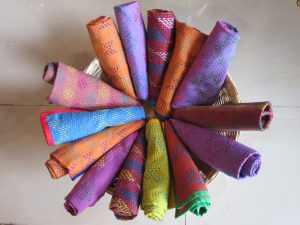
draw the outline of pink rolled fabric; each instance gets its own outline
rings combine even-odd
[[[61,62],[56,63],[50,63],[46,65],[44,74],[43,79],[47,82],[53,85],[53,89],[48,99],[48,103],[80,109],[91,110],[109,108],[113,108],[125,106],[139,105],[138,101],[115,89],[106,83]]]
[[[136,131],[123,140],[118,144],[114,146],[111,150],[104,155],[85,173],[74,187],[71,192],[67,195],[65,199],[66,201],[64,205],[65,209],[73,216],[77,215],[83,211],[87,208],[92,206],[104,195],[106,190],[114,179],[121,168],[123,163],[129,152],[134,142],[138,135],[138,132]]]
[[[222,136],[215,132],[187,123],[177,120],[171,119],[172,124],[174,128],[178,135],[185,144],[194,155],[209,165],[213,168],[222,172],[234,178],[238,179],[247,177],[251,177],[257,175],[259,171],[261,163],[261,155],[255,150],[240,143],[226,137]]]
[[[162,84],[163,78],[167,68],[171,55],[174,43],[175,35],[175,15],[173,11],[170,11],[158,9],[148,10],[148,15],[147,38],[147,58],[148,66],[149,88],[149,98],[151,102],[155,102],[159,94]]]
[[[236,28],[224,21],[218,21],[206,41],[203,47],[197,56],[191,67],[179,87],[171,104],[172,108],[180,108],[195,105],[204,105],[213,103],[216,100],[225,80],[227,71],[231,62],[233,55],[234,55],[239,38],[239,34]]]

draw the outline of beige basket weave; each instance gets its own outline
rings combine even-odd
[[[225,81],[223,89],[220,91],[219,96],[217,100],[213,105],[231,104],[240,102],[240,99],[237,91],[234,84],[233,83],[231,78],[228,74]],[[94,59],[90,64],[85,70],[85,72],[92,76],[105,81],[109,81],[108,80],[99,63],[97,59]],[[206,163],[199,161],[197,164],[197,166],[202,175],[203,176],[206,183],[210,183],[217,175],[218,173],[219,172],[207,165]],[[220,134],[228,137],[235,140],[238,140],[240,132],[236,131],[232,132],[219,132]]]

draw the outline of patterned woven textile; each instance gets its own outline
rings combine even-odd
[[[205,42],[207,35],[203,34],[198,30],[183,23],[176,21],[175,26],[176,26],[175,39],[175,43],[171,59],[166,72],[163,82],[163,84],[156,103],[156,112],[161,115],[166,117],[170,115],[171,109],[171,102],[179,84],[182,80],[184,76],[191,66],[192,63]]]
[[[128,95],[136,99],[136,96],[131,79],[129,69],[127,64],[125,55],[119,35],[116,27],[112,19],[108,17],[102,16],[88,23],[87,27],[90,37],[92,44],[99,62],[103,68],[111,82],[114,87]]]
[[[179,121],[180,120],[171,119],[172,124],[176,131],[178,135],[186,146],[199,158],[205,162],[213,168],[222,172],[228,175],[237,179],[242,178],[255,176],[259,171],[261,163],[260,154],[256,151],[240,143],[226,137],[220,135],[213,131],[208,130],[194,125]]]
[[[99,158],[127,136],[141,128],[145,124],[144,121],[136,121],[127,124],[108,128],[100,132],[64,146],[51,153],[51,158],[46,162],[46,166],[51,174],[51,177],[57,179],[64,175],[63,172],[68,172],[72,179],[76,179],[80,175],[87,169]]]
[[[135,141],[118,176],[117,182],[113,193],[109,208],[114,212],[115,217],[121,220],[130,220],[136,217],[138,214],[139,205],[140,205],[142,179],[144,168],[146,149],[146,142],[145,137],[143,132],[140,132],[139,136]]]
[[[236,28],[224,21],[218,21],[206,41],[203,47],[197,56],[190,69],[180,85],[179,86],[172,103],[172,108],[178,108],[196,105],[201,105],[210,104],[214,102],[218,96],[226,77],[226,74],[233,56],[234,55],[239,38],[239,34]]]
[[[71,192],[67,195],[65,199],[66,201],[64,205],[66,210],[75,216],[80,213],[88,207],[92,206],[104,195],[106,190],[110,184],[116,176],[122,166],[122,164],[128,154],[130,149],[133,144],[135,139],[138,135],[138,132],[134,132],[126,138],[122,140],[119,144],[115,145],[111,150],[104,155],[85,173],[74,187]]]
[[[172,169],[173,179],[174,177],[175,191],[176,211],[175,218],[180,216],[189,210],[190,211],[198,216],[201,216],[206,213],[210,205],[210,199],[208,191],[205,183],[191,157],[188,151],[178,137],[169,121],[165,121],[164,124],[165,130],[165,134],[167,142],[168,153]]]
[[[142,16],[140,7],[137,1],[119,5],[114,7],[116,18],[126,57],[130,70],[131,76],[138,99],[143,100],[148,100],[148,79],[147,75],[146,52],[146,32],[144,22]]]
[[[172,117],[187,122],[207,128],[211,130],[229,131],[250,130],[266,130],[269,126],[273,117],[273,112],[272,107],[270,102],[260,102],[256,103],[244,103],[228,105],[210,106],[194,106],[183,108],[175,109],[172,113]]]
[[[173,11],[162,10],[158,9],[148,10],[148,15],[147,38],[147,56],[148,66],[149,88],[149,98],[152,104],[155,102],[159,94],[162,84],[163,78],[167,68],[171,55],[173,48],[174,43],[175,27],[175,16]]]
[[[152,119],[147,122],[146,128],[146,136],[148,144],[147,147],[147,152],[144,175],[143,178],[143,191],[141,207],[144,211],[144,213],[147,217],[157,221],[162,221],[165,215],[168,208],[168,202],[170,183],[169,165],[167,151],[165,142],[160,123],[159,119]]]
[[[113,88],[109,85],[100,80],[98,80],[91,76],[70,66],[66,65],[61,62],[56,63],[50,63],[45,67],[45,71],[43,79],[54,86],[48,99],[49,104],[50,103],[68,107],[89,110],[93,110],[97,109],[121,107],[124,106],[139,105],[139,103],[134,99]]]
[[[116,126],[143,119],[145,118],[145,112],[143,107],[137,106],[132,106],[130,107],[126,107],[110,109],[106,109],[94,111],[76,111],[68,109],[63,109],[47,111],[42,113],[40,118],[46,139],[48,145],[55,145],[67,143],[72,142],[96,133],[101,131],[107,127]]]

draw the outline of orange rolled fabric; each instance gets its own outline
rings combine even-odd
[[[175,43],[173,52],[163,83],[156,105],[156,112],[161,115],[165,117],[169,116],[171,109],[170,105],[179,84],[182,80],[184,76],[191,66],[192,63],[202,47],[204,43],[207,38],[207,35],[194,28],[189,26],[182,22],[176,21]]]
[[[48,169],[52,178],[57,179],[69,173],[70,177],[74,179],[88,168],[100,157],[110,149],[132,133],[136,131],[145,125],[145,122],[141,120],[133,122],[127,124],[108,128],[103,131],[87,137],[75,142],[66,145],[58,149],[51,154],[51,158],[46,162],[46,166]]]
[[[124,51],[122,45],[117,29],[112,19],[108,17],[103,16],[91,21],[87,25],[87,27],[92,44],[99,62],[103,68],[110,80],[113,86],[131,97],[136,98],[136,96],[132,82]]]

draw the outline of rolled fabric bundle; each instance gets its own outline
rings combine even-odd
[[[124,51],[122,45],[117,29],[113,21],[110,17],[101,16],[101,17],[91,21],[87,24],[87,27],[91,41],[97,57],[104,71],[105,71],[113,86],[124,93],[133,98],[136,98],[136,96],[132,82]]]
[[[169,64],[164,78],[162,87],[160,91],[159,96],[156,103],[156,112],[162,116],[166,117],[170,115],[171,109],[171,102],[176,91],[178,86],[189,69],[190,67],[207,38],[207,36],[198,30],[176,20],[175,25],[175,43],[171,59]]]
[[[109,207],[113,211],[116,218],[122,220],[131,220],[135,218],[138,214],[140,202],[142,187],[141,188],[144,168],[146,149],[146,140],[143,132],[140,133],[131,149],[121,170],[118,176],[117,180]]]
[[[239,34],[236,28],[224,21],[217,21],[217,22],[201,50],[194,61],[192,66],[179,86],[172,103],[172,108],[180,108],[195,105],[200,105],[211,104],[216,100],[225,80],[227,71],[231,62],[232,58],[235,53],[237,44],[239,39]]]
[[[222,172],[234,178],[238,179],[248,177],[252,177],[258,174],[260,168],[261,162],[261,155],[255,150],[240,143],[226,137],[222,136],[215,132],[188,123],[173,119],[171,119],[172,124],[176,132],[183,142],[194,155],[202,160],[213,168]]]
[[[146,55],[146,32],[144,22],[142,16],[140,7],[137,1],[132,2],[119,5],[114,7],[115,14],[119,30],[126,57],[129,67],[133,84],[135,89],[136,94],[139,100],[147,100],[149,95],[148,84],[147,70]]]
[[[67,143],[72,142],[99,132],[108,127],[121,125],[138,120],[144,119],[146,116],[143,107],[139,106],[132,106],[130,107],[126,107],[110,109],[106,109],[94,111],[84,111],[68,109],[62,109],[47,111],[42,113],[40,117],[41,122],[47,143],[49,145],[55,145]]]
[[[70,176],[73,180],[83,173],[99,158],[127,136],[139,129],[145,125],[144,121],[141,120],[118,126],[108,128],[100,132],[82,139],[78,141],[65,145],[50,154],[50,159],[46,162],[46,166],[48,169],[52,178],[57,179],[69,173]]]
[[[135,105],[139,105],[138,101],[115,89],[106,83],[61,62],[57,63],[50,63],[46,65],[43,77],[45,81],[53,85],[53,89],[48,99],[48,103],[74,108],[89,110],[93,110],[107,108],[112,108]]]
[[[149,88],[149,100],[153,103],[155,103],[161,89],[164,75],[167,69],[168,64],[170,59],[174,43],[175,29],[175,15],[173,11],[170,11],[158,9],[148,10],[147,40],[147,58],[148,66]]]
[[[169,121],[165,121],[164,124],[165,134],[167,142],[167,147],[174,180],[175,198],[176,209],[175,218],[177,218],[182,215],[188,211],[190,211],[196,215],[201,216],[206,213],[210,205],[210,197],[205,182],[201,176],[191,156],[173,129],[172,125]]]
[[[242,103],[226,105],[194,106],[183,108],[176,109],[172,111],[172,118],[173,118],[187,122],[207,128],[211,130],[228,131],[253,130],[258,130],[262,131],[268,129],[273,117],[273,113],[272,106],[270,102],[258,102],[256,103]]]
[[[123,163],[127,156],[134,141],[138,135],[138,132],[136,131],[124,139],[119,143],[113,147],[110,151],[105,154],[85,173],[74,187],[70,193],[65,197],[66,202],[64,204],[65,209],[73,216],[77,215],[83,211],[87,208],[93,206],[104,195],[106,190],[117,174],[121,168]]]
[[[143,179],[143,191],[141,207],[144,211],[144,213],[147,217],[152,219],[156,221],[162,221],[165,215],[168,208],[168,202],[170,183],[169,165],[167,151],[165,142],[160,123],[158,119],[152,119],[147,122],[146,128],[147,150],[145,169]]]

